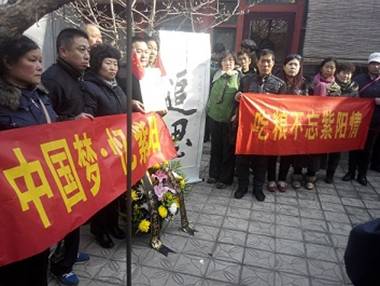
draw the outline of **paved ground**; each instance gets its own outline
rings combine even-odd
[[[281,286],[290,285],[309,286],[350,285],[343,263],[343,256],[348,234],[353,225],[380,216],[380,173],[370,172],[368,177],[370,184],[365,188],[354,182],[343,182],[337,178],[334,185],[327,185],[322,180],[318,181],[317,191],[309,191],[302,189],[298,191],[290,190],[285,193],[268,193],[265,202],[257,202],[250,193],[240,200],[233,199],[233,191],[237,188],[236,184],[224,190],[218,190],[203,182],[194,185],[186,200],[189,218],[198,231],[193,238],[178,230],[179,220],[165,227],[162,237],[162,241],[177,252],[166,257],[148,247],[145,237],[135,238],[133,246],[133,285],[150,285],[154,286],[169,285],[202,285],[217,286],[228,285]],[[81,277],[80,285],[125,285],[125,243],[120,242],[111,250],[101,249],[93,240],[87,227],[83,227],[81,249],[91,254],[91,260],[84,264],[75,266],[75,272]],[[202,174],[207,174],[208,155],[206,149],[202,164]],[[337,174],[338,178],[344,174],[344,169],[339,169]],[[53,279],[49,285],[58,285]]]

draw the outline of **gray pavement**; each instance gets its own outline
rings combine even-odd
[[[354,225],[380,216],[380,173],[369,171],[369,185],[364,187],[355,182],[345,182],[341,181],[346,163],[342,162],[333,185],[329,185],[319,180],[315,192],[302,189],[295,191],[290,188],[286,193],[266,193],[266,202],[257,202],[250,192],[240,200],[233,199],[233,192],[237,187],[236,183],[227,189],[219,190],[204,182],[195,184],[186,196],[186,201],[189,218],[198,232],[193,237],[179,230],[179,217],[172,223],[164,226],[162,237],[163,243],[177,252],[166,257],[149,248],[147,243],[148,237],[135,237],[133,243],[133,285],[171,286],[180,285],[219,286],[226,285],[283,286],[287,285],[312,286],[351,285],[345,271],[343,256],[349,232]],[[83,226],[82,231],[81,250],[91,254],[91,260],[81,265],[75,265],[74,271],[78,274],[81,280],[80,285],[126,285],[125,242],[118,241],[113,249],[107,250],[98,246],[89,232],[88,226]],[[209,158],[207,144],[202,161],[202,174],[206,178]],[[49,285],[60,285],[52,278]],[[320,178],[324,176],[324,171],[320,171]]]

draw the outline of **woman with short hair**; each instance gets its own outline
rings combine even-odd
[[[231,52],[226,51],[221,54],[219,65],[219,69],[214,75],[211,85],[211,89],[209,99],[207,105],[207,115],[209,118],[209,124],[211,136],[211,151],[208,183],[216,183],[216,188],[222,189],[232,184],[235,164],[234,147],[234,137],[231,120],[235,112],[236,106],[234,97],[239,88],[239,72],[235,70],[235,57]]]
[[[119,86],[116,81],[116,77],[118,70],[120,57],[120,52],[111,46],[106,44],[100,44],[91,48],[90,55],[90,70],[86,73],[84,78],[85,100],[85,112],[95,116],[100,116],[127,113],[127,96]],[[119,200],[116,199],[95,214],[91,222],[91,231],[95,236],[98,243],[104,248],[112,248],[114,245],[110,235],[118,239],[125,239],[125,233],[119,226],[118,222],[119,218],[118,212]]]

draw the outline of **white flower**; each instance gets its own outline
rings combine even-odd
[[[177,205],[174,201],[170,206],[169,208],[169,212],[173,215],[175,215],[177,213],[177,209],[178,209]]]

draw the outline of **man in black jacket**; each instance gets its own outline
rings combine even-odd
[[[239,101],[242,92],[252,92],[259,93],[278,94],[285,93],[286,89],[286,84],[280,79],[272,74],[272,70],[274,66],[275,57],[273,51],[266,49],[259,51],[257,65],[258,73],[253,73],[241,79],[240,90],[236,95],[236,100]],[[265,176],[267,171],[268,159],[271,156],[255,155],[239,155],[237,159],[238,187],[234,195],[235,198],[240,199],[247,193],[249,181],[249,169],[251,162],[253,165],[254,174],[253,187],[253,193],[258,201],[265,201],[265,196],[263,193],[263,188],[265,181]]]
[[[357,76],[353,79],[359,86],[359,97],[366,98],[373,98],[376,104],[367,137],[365,145],[363,150],[354,150],[349,153],[349,162],[348,171],[342,179],[345,181],[349,181],[355,179],[356,172],[358,172],[357,181],[362,185],[367,185],[367,177],[366,177],[373,148],[376,141],[379,136],[380,124],[380,52],[376,52],[369,55],[368,62],[368,73],[363,73]]]
[[[42,76],[42,82],[48,90],[54,109],[58,115],[60,120],[65,120],[85,118],[93,118],[90,114],[84,113],[84,98],[81,81],[83,73],[89,66],[89,48],[88,37],[86,33],[80,30],[69,28],[61,31],[57,38],[57,47],[58,57],[57,62],[48,68]],[[80,233],[78,228],[66,236],[63,241],[58,246],[51,260],[51,272],[65,285],[77,285],[80,281],[72,271],[73,264],[79,260],[88,260],[88,255],[78,252],[79,248]]]

